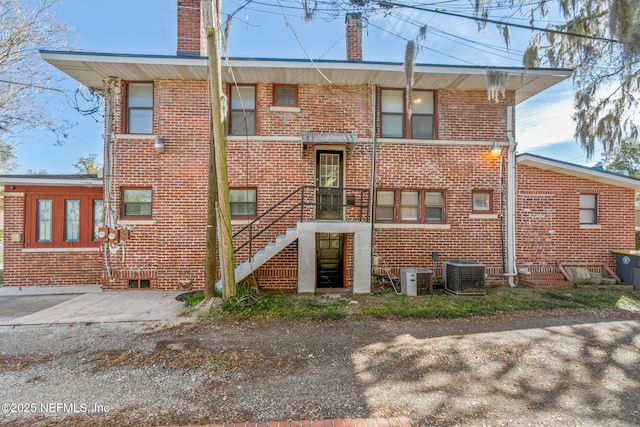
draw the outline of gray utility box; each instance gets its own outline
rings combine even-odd
[[[432,270],[426,269],[401,269],[401,291],[404,296],[414,296],[432,294],[433,290],[431,279],[432,274]]]
[[[614,250],[612,252],[616,260],[616,275],[624,282],[633,285],[633,290],[640,290],[640,251],[630,250]]]
[[[445,290],[456,295],[486,295],[485,282],[485,266],[474,261],[466,260],[455,260],[453,261],[447,261],[443,262],[443,278]]]

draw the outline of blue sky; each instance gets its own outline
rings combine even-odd
[[[417,63],[494,66],[520,66],[520,50],[529,34],[525,31],[512,30],[512,48],[506,53],[502,37],[492,26],[479,33],[473,21],[415,12],[398,15],[371,17],[363,35],[363,60],[403,62],[405,39],[416,37],[419,25],[427,24],[428,32],[418,58]],[[57,18],[71,29],[70,44],[83,51],[95,52],[175,55],[176,51],[176,0],[111,0],[107,1],[61,0],[55,8]],[[290,0],[271,1],[254,3],[234,14],[229,46],[229,55],[239,57],[345,59],[344,14],[330,21],[323,13],[310,22],[304,22]],[[591,164],[600,159],[598,154],[588,163],[584,154],[573,138],[571,81],[556,86],[519,105],[516,110],[518,150],[579,164]],[[18,166],[12,173],[25,173],[30,170],[60,174],[77,172],[73,166],[78,157],[94,153],[102,156],[102,123],[90,117],[84,117],[63,104],[58,105],[49,104],[44,107],[76,124],[67,142],[60,147],[49,134],[36,132],[18,137],[16,150]],[[223,0],[224,12],[229,13],[246,4],[247,0]],[[458,8],[448,5],[454,11],[467,12],[470,4],[463,0]],[[70,79],[65,84],[65,89],[72,93],[78,84]]]

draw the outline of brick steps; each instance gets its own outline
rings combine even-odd
[[[313,420],[291,421],[277,421],[261,423],[249,422],[251,423],[233,423],[215,424],[197,425],[179,426],[182,427],[412,427],[410,420],[406,417],[391,417],[389,418],[347,418],[331,419]]]

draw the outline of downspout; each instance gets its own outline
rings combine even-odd
[[[105,226],[110,229],[114,229],[116,225],[114,202],[115,202],[114,187],[114,144],[115,140],[114,133],[114,117],[116,109],[120,87],[120,79],[111,77],[104,80],[105,90],[105,118],[104,151],[103,181]],[[105,242],[103,246],[105,268],[108,280],[112,281],[113,277],[110,262],[109,242]]]
[[[375,231],[374,227],[375,219],[376,189],[376,179],[377,157],[377,85],[373,84],[373,93],[372,112],[373,116],[372,125],[372,158],[371,163],[372,167],[371,176],[370,212],[371,234],[371,264],[372,274],[375,267],[374,259],[375,237]]]
[[[515,239],[516,235],[515,231],[516,199],[516,166],[515,162],[516,144],[513,134],[513,106],[507,106],[507,126],[506,135],[508,140],[507,161],[507,195],[506,208],[506,236],[507,270],[505,274],[508,279],[508,286],[515,287],[514,277],[518,274],[515,261],[516,257]]]

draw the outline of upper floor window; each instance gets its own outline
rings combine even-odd
[[[579,200],[580,204],[579,207],[580,211],[579,215],[580,219],[580,224],[598,224],[598,194],[580,194]]]
[[[404,137],[404,90],[381,90],[381,137],[400,138]]]
[[[153,83],[129,83],[127,86],[127,133],[134,134],[153,134]]]
[[[246,188],[242,189],[230,189],[230,200],[231,216],[236,218],[241,217],[255,217],[257,212],[256,193],[256,189]]]
[[[493,191],[489,190],[473,190],[472,195],[472,213],[477,214],[493,214]]]
[[[274,96],[273,103],[274,106],[283,106],[294,107],[298,105],[298,87],[295,85],[285,85],[275,84],[273,91]]]
[[[434,120],[435,116],[434,97],[434,92],[432,91],[415,90],[413,93],[411,122],[412,134],[412,138],[421,139],[434,139]]]
[[[122,194],[123,206],[122,213],[124,217],[151,217],[152,211],[152,189],[124,189]]]
[[[232,86],[230,90],[229,135],[256,135],[256,90],[255,86]]]
[[[382,89],[380,100],[381,124],[381,136],[388,138],[398,138],[433,139],[435,136],[435,97],[433,91],[425,90],[414,90],[411,105],[411,118],[407,119],[405,91],[400,89]]]

